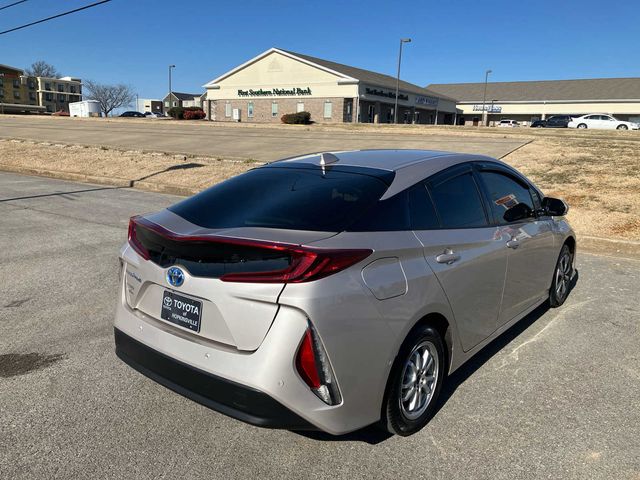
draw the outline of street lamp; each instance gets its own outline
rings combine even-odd
[[[484,127],[486,122],[485,117],[486,96],[487,89],[488,77],[492,72],[492,70],[488,69],[490,70],[486,70],[485,77],[485,81],[483,98],[482,111],[482,117],[483,121],[482,123]]]
[[[169,108],[171,108],[171,104],[172,98],[171,100],[172,88],[172,69],[175,68],[175,65],[170,65],[168,66],[169,78],[169,97],[168,95],[169,101]]]
[[[398,62],[395,97],[394,116],[394,124],[397,123],[398,97],[399,90],[400,70],[401,64],[402,50],[403,44],[411,42],[411,38],[404,38],[400,40],[400,44]]]

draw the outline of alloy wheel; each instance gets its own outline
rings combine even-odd
[[[413,348],[404,365],[401,377],[402,381],[399,398],[400,409],[403,415],[410,420],[414,420],[420,417],[424,413],[431,402],[436,386],[438,376],[439,366],[438,354],[435,346],[432,342],[425,340],[417,345]]]
[[[571,256],[569,252],[565,252],[560,259],[556,270],[555,289],[556,298],[560,299],[564,299],[567,294],[572,271]]]

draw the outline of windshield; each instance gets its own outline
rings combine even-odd
[[[320,167],[306,168],[279,168],[270,166],[256,169],[225,181],[171,207],[169,209],[192,223],[207,228],[259,227],[317,231],[341,232],[381,198],[389,185],[380,178],[391,173],[381,170],[367,169],[382,173],[380,177],[359,173],[356,167],[351,172],[347,166],[339,170],[327,168],[324,175]]]

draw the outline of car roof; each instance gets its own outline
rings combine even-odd
[[[503,162],[487,156],[435,150],[373,149],[367,150],[320,152],[284,159],[274,163],[296,163],[322,166],[323,156],[325,165],[330,166],[334,165],[373,168],[395,172],[395,178],[381,199],[386,199],[413,185],[419,181],[454,165],[471,161],[490,161],[504,165]]]

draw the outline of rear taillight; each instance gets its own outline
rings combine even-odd
[[[135,216],[130,218],[128,230],[128,242],[131,247],[146,260],[149,260],[150,256],[149,251],[142,245],[137,236],[137,232],[138,224],[140,217]]]
[[[246,251],[251,250],[251,259],[258,257],[288,259],[283,267],[276,270],[268,269],[252,271],[252,266],[260,262],[252,263],[243,259],[237,260],[229,258],[228,262],[235,262],[238,271],[227,272],[219,276],[220,280],[227,282],[268,283],[296,283],[312,281],[337,273],[363,260],[374,252],[369,249],[324,249],[272,242],[224,237],[212,235],[183,235],[172,232],[139,216],[130,218],[128,237],[130,246],[147,261],[152,257],[151,253],[140,239],[140,228],[144,238],[149,232],[189,249],[189,245],[210,246],[212,251],[223,246],[228,249],[236,246],[238,250]],[[192,261],[199,262],[198,258]]]
[[[256,243],[255,246],[262,246],[267,249],[282,249],[290,255],[291,260],[289,266],[281,270],[264,272],[242,272],[225,274],[219,279],[228,282],[277,283],[300,283],[319,279],[341,271],[361,261],[370,255],[373,251],[368,249],[348,250],[316,249],[307,247],[285,246],[278,244],[260,244]]]
[[[296,355],[296,368],[301,377],[313,392],[323,401],[329,405],[338,405],[341,401],[341,396],[335,380],[335,377],[323,346],[312,326],[309,326],[304,336],[301,344]]]

